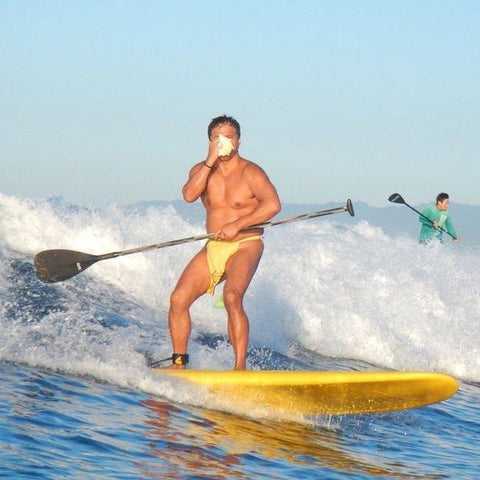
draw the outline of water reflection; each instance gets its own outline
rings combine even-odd
[[[165,401],[149,399],[142,403],[156,415],[148,420],[151,454],[162,458],[170,467],[169,472],[149,472],[152,478],[181,479],[182,469],[200,476],[219,479],[252,477],[245,474],[246,466],[254,455],[253,465],[266,471],[277,469],[287,470],[295,465],[314,471],[320,467],[347,473],[360,473],[383,478],[437,478],[436,476],[412,475],[405,466],[397,463],[394,468],[389,466],[371,464],[350,454],[346,449],[341,433],[324,427],[311,427],[299,424],[264,421],[260,422],[216,411],[192,408],[188,410],[179,408]],[[263,475],[258,471],[259,478]]]

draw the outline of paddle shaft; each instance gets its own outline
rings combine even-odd
[[[40,280],[47,283],[53,283],[69,279],[88,268],[99,261],[151,250],[157,249],[205,239],[214,238],[214,233],[205,234],[169,241],[136,248],[108,253],[101,255],[94,255],[82,252],[62,249],[48,250],[37,253],[34,259],[35,273]],[[348,211],[351,216],[355,216],[351,200],[348,198],[346,206],[319,211],[309,213],[253,225],[243,230],[244,232],[281,224],[289,223],[301,220]]]
[[[434,224],[434,222],[429,218],[424,215],[406,202],[404,201],[403,203],[408,207],[414,211],[422,217],[432,223],[433,226]],[[456,237],[452,235],[452,234],[442,227],[440,226],[434,227],[437,228],[441,230],[445,233],[449,235],[454,239],[456,239]]]
[[[276,220],[269,221],[264,223],[256,224],[248,227],[242,230],[243,232],[284,224],[317,217],[340,213],[348,211],[352,217],[354,213],[351,200],[347,200],[346,206],[308,213]],[[120,251],[108,253],[97,256],[97,261],[109,259],[155,249],[159,249],[176,245],[213,238],[214,232],[165,242],[157,243],[151,245]]]

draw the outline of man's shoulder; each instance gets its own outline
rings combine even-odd
[[[436,210],[436,206],[432,204],[430,204],[426,206],[423,210],[425,212],[431,212]]]
[[[255,175],[262,174],[266,173],[264,171],[259,165],[252,161],[247,159],[241,158],[242,163],[241,167],[244,173],[248,175]]]

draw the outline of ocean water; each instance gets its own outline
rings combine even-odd
[[[60,200],[32,200],[0,194],[0,478],[232,479],[342,479],[400,478],[409,479],[474,479],[480,477],[480,303],[480,246],[420,246],[412,236],[386,234],[380,222],[339,215],[269,228],[265,232],[265,254],[245,300],[251,323],[250,369],[376,370],[381,369],[439,371],[455,376],[460,382],[459,393],[442,403],[418,409],[386,414],[287,419],[275,411],[239,411],[235,405],[224,404],[203,389],[153,373],[147,366],[148,359],[169,357],[171,350],[166,318],[169,294],[184,266],[201,244],[192,243],[100,262],[71,280],[49,286],[36,280],[31,262],[36,252],[51,248],[64,248],[100,254],[203,233],[202,219],[181,214],[173,205],[109,206],[96,210],[68,204]],[[203,297],[191,310],[194,322],[190,350],[192,369],[231,369],[234,357],[225,335],[225,311],[214,307],[215,298]]]

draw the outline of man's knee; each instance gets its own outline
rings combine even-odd
[[[170,299],[170,310],[179,310],[187,308],[187,309],[191,306],[191,301],[186,294],[181,290],[177,289],[172,292]]]
[[[235,289],[228,290],[224,289],[223,296],[224,305],[227,310],[231,309],[240,308],[242,307],[243,295],[242,293]]]

